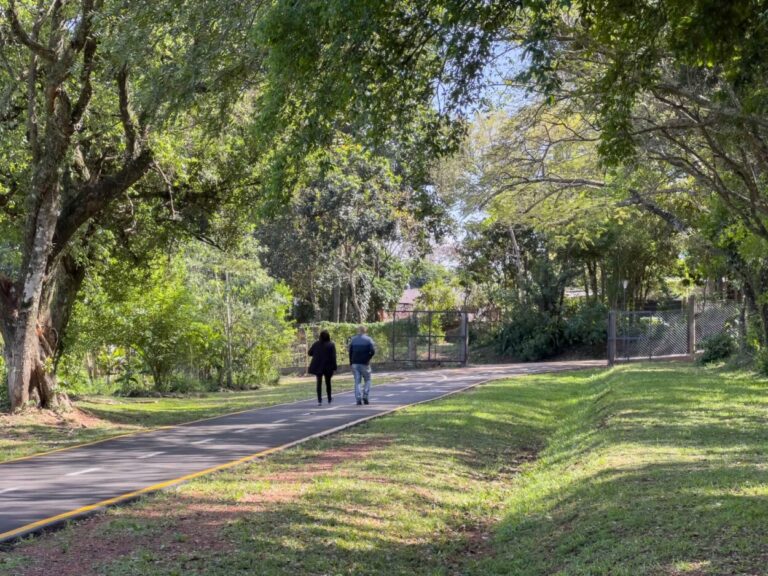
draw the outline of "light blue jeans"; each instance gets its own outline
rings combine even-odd
[[[372,374],[370,365],[360,364],[352,364],[351,366],[354,378],[354,388],[356,401],[360,401],[363,399],[367,399],[369,395],[371,386],[371,374]],[[364,389],[361,396],[360,383],[364,378],[365,384]]]

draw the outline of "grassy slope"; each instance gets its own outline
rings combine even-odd
[[[592,393],[596,401],[583,404],[561,427],[535,467],[524,477],[505,506],[506,515],[497,532],[496,556],[483,561],[477,573],[490,574],[636,575],[641,574],[768,574],[768,384],[743,374],[725,373],[669,364],[619,369]]]
[[[338,435],[203,479],[19,547],[0,562],[0,573],[31,574],[41,548],[61,550],[60,562],[82,562],[84,549],[122,550],[87,561],[81,573],[133,574],[512,574],[517,575],[768,574],[768,384],[746,377],[681,365],[625,366],[610,373],[580,373],[537,376],[486,385],[473,392],[411,409]]]
[[[43,419],[35,412],[16,416],[0,415],[0,462],[37,453],[97,440],[120,434],[144,430],[166,425],[177,424],[234,412],[304,399],[313,398],[315,394],[315,382],[313,378],[287,378],[279,386],[266,386],[258,390],[211,393],[199,396],[156,398],[89,397],[80,400],[74,405],[92,417],[83,418],[81,414],[75,419],[59,418],[47,413]],[[353,388],[350,375],[334,379],[334,393],[339,393]],[[392,379],[377,379],[373,384],[382,384]]]

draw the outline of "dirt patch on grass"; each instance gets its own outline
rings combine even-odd
[[[24,566],[16,569],[14,576],[89,576],[99,574],[105,564],[137,552],[152,553],[163,558],[177,558],[183,556],[193,559],[200,554],[209,556],[226,551],[230,547],[219,537],[220,525],[244,512],[239,506],[185,504],[174,498],[150,509],[133,509],[117,515],[99,515],[79,522],[72,531],[41,538],[31,544],[20,548],[15,552],[27,559]]]
[[[152,554],[161,559],[159,563],[183,558],[194,559],[203,555],[207,557],[229,551],[233,548],[224,535],[222,529],[229,524],[248,515],[258,513],[292,500],[315,478],[333,471],[337,467],[350,461],[363,459],[368,455],[389,445],[394,438],[379,438],[374,440],[325,451],[310,459],[293,463],[298,469],[266,475],[253,474],[253,482],[267,483],[267,487],[247,494],[236,501],[220,499],[205,492],[186,492],[159,499],[149,505],[125,508],[113,514],[103,514],[80,521],[70,531],[44,536],[29,544],[18,547],[13,553],[26,558],[25,566],[17,569],[13,576],[89,576],[98,574],[105,564],[139,552]]]
[[[65,412],[57,412],[49,410],[27,410],[17,414],[0,414],[0,429],[6,428],[10,429],[28,426],[45,426],[77,429],[82,428],[107,427],[110,423],[94,416],[85,411],[75,408]]]
[[[314,457],[295,463],[299,468],[292,470],[279,472],[268,476],[262,479],[273,482],[288,483],[304,481],[332,471],[341,464],[354,460],[363,460],[369,455],[388,446],[394,441],[394,437],[379,437],[375,439],[335,449],[327,450]]]
[[[677,568],[671,567],[664,573],[670,576],[705,576],[712,573],[708,568],[711,563],[707,561],[702,561],[698,562],[693,562],[684,568]]]

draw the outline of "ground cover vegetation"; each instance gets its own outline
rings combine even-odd
[[[379,574],[649,574],[762,574],[766,549],[765,504],[766,382],[745,372],[727,372],[676,363],[626,366],[610,370],[531,376],[483,385],[474,391],[416,407],[334,436],[196,481],[20,545],[0,556],[0,573],[31,576],[55,566],[63,574],[193,574],[298,573]]]

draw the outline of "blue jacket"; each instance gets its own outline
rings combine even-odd
[[[359,364],[368,365],[371,359],[375,354],[375,346],[373,340],[368,336],[364,334],[358,334],[351,339],[349,346],[349,354],[350,364]]]

